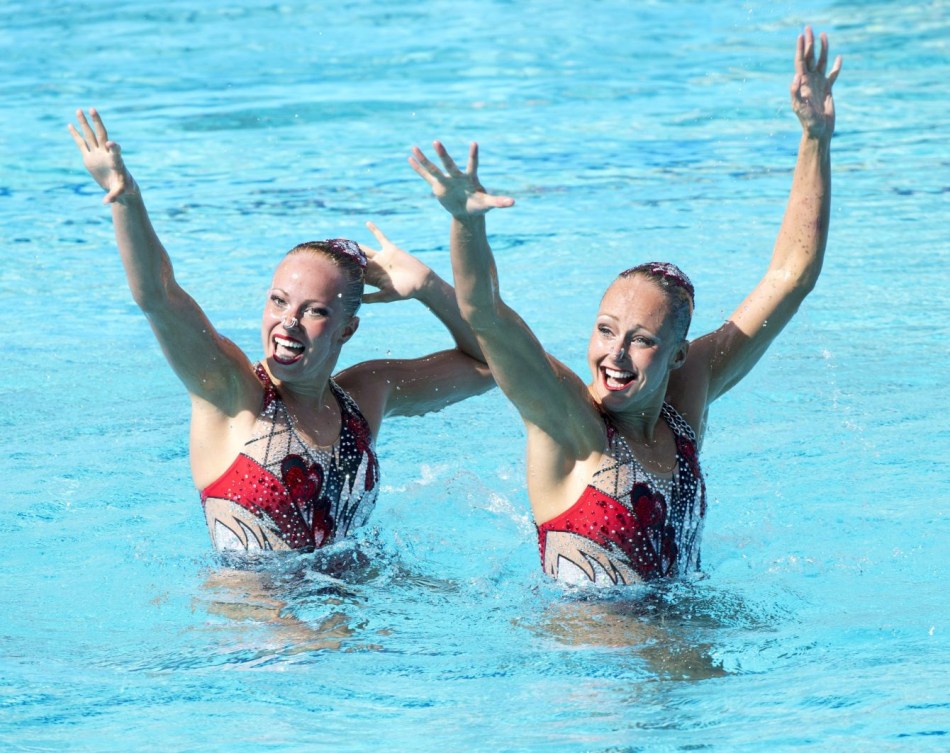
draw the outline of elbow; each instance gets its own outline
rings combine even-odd
[[[815,280],[809,281],[798,281],[795,285],[788,287],[780,297],[780,301],[779,308],[783,309],[787,312],[787,316],[791,317],[796,314],[807,297],[814,288]]]
[[[815,289],[821,272],[821,266],[820,261],[814,265],[799,276],[796,286],[796,292],[800,300],[802,300]]]
[[[802,281],[799,285],[796,291],[799,303],[805,299],[816,287],[818,277],[815,275]]]
[[[173,306],[176,296],[176,291],[181,291],[173,277],[169,277],[158,280],[153,280],[146,283],[130,286],[132,297],[137,306],[148,316],[163,311],[167,310]]]
[[[466,354],[470,368],[465,379],[456,383],[461,392],[453,401],[486,393],[495,387],[496,383],[490,367],[485,362]]]
[[[487,364],[479,362],[476,367],[476,376],[474,390],[474,394],[482,394],[492,389],[496,386],[496,382],[492,373]]]
[[[132,298],[135,303],[147,316],[155,313],[168,307],[169,299],[168,291],[164,287],[158,286],[136,286],[131,288]]]
[[[766,278],[774,289],[780,291],[789,298],[800,302],[815,289],[822,267],[820,255],[812,254],[809,262],[802,264],[796,264],[772,270],[767,274]]]

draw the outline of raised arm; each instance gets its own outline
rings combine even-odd
[[[360,245],[368,260],[365,279],[377,291],[364,293],[363,302],[371,304],[413,299],[422,303],[446,326],[456,343],[456,349],[443,351],[420,358],[375,360],[358,364],[337,375],[338,382],[354,395],[375,431],[385,415],[419,415],[440,410],[448,405],[489,389],[494,384],[474,333],[461,316],[453,289],[428,266],[390,241],[376,225],[367,221],[367,226],[379,243],[379,250]]]
[[[106,192],[103,202],[111,206],[117,244],[134,300],[146,315],[169,363],[190,393],[215,405],[226,411],[236,396],[234,373],[253,377],[248,360],[236,346],[218,335],[198,305],[176,282],[170,260],[151,223],[138,186],[125,166],[118,143],[109,140],[105,126],[96,110],[89,109],[91,124],[81,110],[77,112],[79,129],[70,124],[69,129],[90,174]]]
[[[722,395],[746,375],[793,316],[804,299],[814,287],[821,270],[828,235],[831,197],[830,147],[835,121],[832,87],[841,68],[840,55],[827,75],[828,45],[826,34],[821,35],[821,50],[816,60],[814,34],[809,26],[798,38],[795,57],[795,74],[791,86],[792,107],[803,128],[789,199],[768,268],[763,278],[719,330],[693,343],[682,378],[686,378],[704,363],[709,370],[708,403]]]
[[[459,351],[480,362],[486,362],[471,327],[461,316],[453,288],[425,264],[390,241],[374,223],[366,222],[368,229],[373,233],[380,245],[379,250],[360,245],[367,257],[366,282],[379,290],[363,295],[363,303],[383,303],[409,299],[417,300],[427,307],[443,324],[452,336]]]
[[[516,407],[529,427],[539,429],[569,454],[588,450],[579,446],[577,423],[565,421],[565,416],[584,414],[577,406],[588,401],[586,385],[562,364],[549,356],[528,326],[501,298],[495,262],[486,234],[485,214],[493,208],[513,206],[512,198],[489,195],[478,181],[478,144],[471,144],[467,169],[460,170],[440,142],[434,142],[434,148],[445,169],[441,170],[416,147],[409,163],[430,186],[443,207],[452,215],[451,252],[457,299],[463,317],[472,327],[497,383]],[[590,441],[601,442],[599,424],[587,428]]]

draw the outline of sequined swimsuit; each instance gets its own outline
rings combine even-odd
[[[623,436],[604,415],[608,446],[604,460],[575,504],[562,514],[538,526],[539,546],[543,569],[550,575],[564,582],[615,585],[687,574],[700,568],[700,541],[705,509],[705,484],[698,461],[695,432],[671,405],[665,402],[660,413],[673,432],[676,444],[676,463],[670,478],[664,478],[646,471],[633,454]]]
[[[328,385],[341,410],[341,429],[339,439],[329,447],[312,446],[298,435],[286,407],[264,368],[259,364],[255,371],[264,387],[264,401],[250,439],[229,469],[200,493],[213,544],[218,551],[239,550],[252,551],[318,548],[343,537],[366,521],[374,507],[378,491],[379,469],[370,427],[352,398],[331,379]]]

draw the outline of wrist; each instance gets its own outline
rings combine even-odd
[[[427,268],[427,272],[415,289],[411,296],[413,298],[428,306],[438,298],[443,289],[446,284],[443,279],[431,269]]]
[[[819,157],[826,158],[830,156],[831,135],[814,136],[805,132],[802,136],[800,143],[799,150],[799,154],[814,154]]]
[[[802,144],[812,144],[827,149],[830,145],[832,139],[833,131],[829,131],[818,133],[810,132],[808,129],[804,129],[802,134],[801,141]]]
[[[131,174],[125,170],[121,180],[121,189],[119,193],[115,198],[115,203],[128,204],[132,202],[141,200],[141,192],[137,183]]]
[[[470,214],[457,215],[453,214],[453,222],[457,224],[461,229],[471,234],[484,232],[485,226],[485,214],[474,215]]]

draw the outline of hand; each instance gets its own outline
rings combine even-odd
[[[798,117],[807,135],[813,138],[830,138],[834,130],[835,116],[832,87],[840,71],[842,62],[841,55],[836,58],[830,74],[825,75],[828,57],[828,39],[825,33],[820,34],[821,49],[817,62],[815,61],[814,36],[811,27],[806,27],[804,34],[798,36],[795,58],[795,76],[790,87],[793,110]]]
[[[440,142],[434,141],[433,145],[445,168],[445,174],[429,160],[418,147],[413,147],[413,156],[409,158],[410,166],[432,187],[433,193],[445,209],[457,219],[462,220],[472,217],[483,215],[493,208],[511,207],[515,201],[511,198],[488,194],[480,183],[477,176],[478,156],[478,145],[473,142],[470,148],[468,165],[465,172],[460,170]]]
[[[367,257],[367,266],[365,272],[365,281],[380,290],[364,294],[362,302],[369,303],[379,302],[384,303],[413,298],[425,285],[432,273],[426,265],[393,243],[371,222],[366,222],[367,227],[381,244],[379,251],[360,245]]]
[[[83,157],[84,165],[95,180],[107,193],[103,200],[105,204],[114,203],[121,195],[134,193],[137,189],[135,182],[125,166],[121,156],[120,144],[109,140],[105,127],[97,111],[91,107],[89,113],[92,120],[92,127],[88,122],[85,115],[81,109],[77,111],[77,118],[82,129],[81,135],[73,125],[69,124],[68,128]]]

